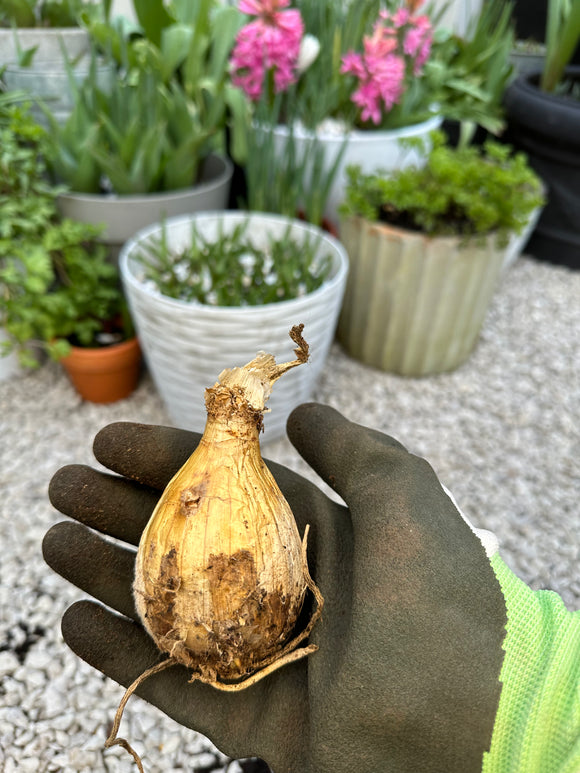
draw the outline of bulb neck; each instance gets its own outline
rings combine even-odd
[[[263,412],[252,406],[241,389],[221,385],[217,385],[206,390],[206,399],[207,419],[203,437],[208,443],[259,443],[259,436],[262,426]]]

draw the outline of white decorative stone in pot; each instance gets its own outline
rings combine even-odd
[[[206,417],[204,398],[205,388],[213,385],[224,368],[247,364],[260,350],[272,353],[280,363],[293,358],[293,344],[288,335],[292,325],[304,323],[304,336],[310,347],[311,361],[291,371],[274,386],[264,421],[264,436],[267,441],[284,435],[287,417],[293,408],[310,398],[333,341],[348,271],[348,259],[345,249],[339,241],[316,227],[280,216],[236,211],[203,213],[169,220],[164,224],[169,248],[183,248],[191,240],[192,222],[203,238],[217,236],[219,226],[227,234],[248,217],[250,222],[246,233],[257,246],[267,245],[269,236],[282,237],[290,223],[290,236],[304,242],[308,237],[319,237],[318,250],[330,255],[332,264],[330,275],[318,289],[299,298],[257,306],[219,307],[177,300],[162,295],[143,278],[143,265],[136,259],[143,247],[161,235],[162,224],[147,227],[124,245],[120,255],[120,268],[123,284],[145,358],[157,388],[175,425],[202,432]]]

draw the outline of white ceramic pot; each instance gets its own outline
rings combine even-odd
[[[543,209],[543,205],[533,210],[527,223],[519,234],[514,233],[510,238],[508,244],[505,249],[503,266],[504,270],[509,268],[517,259],[525,248],[528,241],[535,228]]]
[[[351,267],[337,334],[338,340],[350,355],[368,365],[405,376],[418,377],[454,370],[468,358],[477,342],[483,322],[503,268],[505,249],[497,245],[495,235],[465,243],[460,237],[433,237],[354,217],[341,222],[340,235],[349,255]]]
[[[190,242],[192,223],[205,238],[216,237],[220,226],[226,234],[249,216],[250,222],[247,232],[257,246],[266,246],[269,235],[281,237],[290,223],[292,238],[303,241],[309,236],[321,237],[319,249],[332,258],[331,275],[319,289],[301,298],[258,306],[236,307],[216,307],[176,300],[162,295],[143,281],[143,265],[135,258],[147,243],[161,235],[162,226],[157,224],[144,229],[123,247],[120,257],[120,270],[124,288],[145,358],[152,376],[172,420],[176,426],[199,431],[204,429],[206,416],[204,398],[205,387],[213,386],[223,368],[246,364],[261,350],[273,353],[278,361],[294,360],[293,345],[288,334],[293,325],[304,323],[304,337],[310,346],[311,360],[289,372],[275,384],[264,421],[264,439],[271,440],[284,435],[287,416],[294,407],[310,398],[333,340],[348,270],[348,257],[342,244],[332,236],[299,220],[290,220],[281,216],[236,211],[203,213],[166,221],[166,231],[169,247],[182,248]]]
[[[400,139],[417,137],[427,139],[430,132],[440,127],[443,119],[439,116],[435,116],[419,124],[394,130],[353,130],[345,134],[338,130],[332,130],[321,127],[314,133],[298,126],[293,129],[292,134],[298,157],[301,158],[315,138],[323,146],[325,154],[324,165],[326,170],[330,170],[343,149],[343,154],[337,168],[324,213],[325,217],[334,224],[339,222],[338,207],[343,200],[345,187],[347,181],[346,170],[349,165],[360,165],[364,173],[371,173],[378,170],[394,171],[410,165],[422,163],[417,151],[401,148]],[[290,128],[280,125],[273,129],[276,151],[283,154],[291,136]],[[315,180],[306,184],[316,184]]]
[[[71,192],[59,195],[57,203],[61,215],[82,222],[94,224],[105,224],[105,230],[101,238],[111,249],[113,256],[117,255],[122,245],[135,234],[148,225],[159,222],[164,219],[195,212],[226,209],[234,166],[228,158],[212,154],[202,165],[200,181],[193,187],[169,192],[138,195],[122,195],[86,194]]]
[[[0,29],[0,66],[9,63],[16,63],[18,59],[18,48],[23,52],[36,47],[33,60],[34,64],[50,61],[62,60],[62,46],[70,60],[76,61],[90,52],[90,39],[89,34],[86,30],[76,27],[70,28],[21,28],[16,30],[8,29]]]
[[[510,62],[513,66],[514,70],[513,78],[523,75],[529,75],[541,72],[544,68],[545,56],[545,46],[539,43],[536,50],[525,50],[525,41],[519,41],[520,45],[516,44],[510,55]]]
[[[0,382],[8,380],[23,374],[23,369],[19,362],[16,352],[12,351],[11,353],[3,356],[0,351]],[[8,337],[4,329],[0,326],[0,345],[8,340]]]
[[[25,91],[35,98],[41,100],[50,111],[57,122],[64,123],[70,114],[74,105],[75,99],[74,89],[70,85],[68,72],[62,57],[50,60],[34,61],[31,66],[23,67],[13,63],[7,65],[3,74],[4,83],[9,91]],[[96,69],[96,82],[103,91],[108,90],[116,73],[112,64],[98,63]],[[90,72],[90,58],[84,57],[73,68],[74,77],[78,84],[82,83]],[[49,125],[44,113],[40,107],[34,104],[31,109],[37,120],[47,128]]]

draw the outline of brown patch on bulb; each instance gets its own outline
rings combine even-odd
[[[189,517],[197,513],[200,503],[205,495],[207,490],[207,481],[203,479],[200,483],[191,487],[183,489],[180,496],[180,513],[186,517]]]

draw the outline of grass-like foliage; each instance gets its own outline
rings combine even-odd
[[[280,238],[269,237],[264,248],[258,245],[248,232],[248,221],[244,220],[227,233],[221,223],[217,239],[206,238],[192,223],[191,242],[187,247],[178,251],[171,250],[168,245],[165,226],[160,238],[143,247],[138,257],[144,268],[144,278],[161,294],[179,300],[215,306],[253,306],[289,300],[312,292],[322,285],[330,270],[330,258],[318,254],[319,239],[308,236],[299,242],[292,238],[289,227]]]

